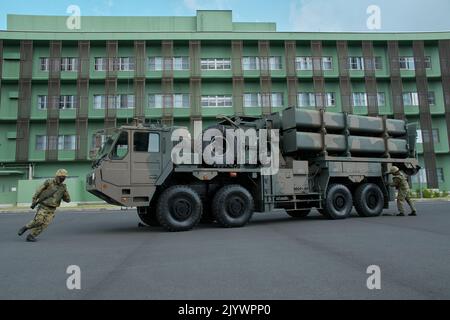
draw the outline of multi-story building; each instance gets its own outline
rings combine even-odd
[[[417,186],[450,190],[449,122],[450,118],[450,33],[312,33],[278,32],[274,23],[233,23],[231,11],[199,11],[195,17],[81,17],[81,29],[67,29],[67,17],[8,15],[7,31],[0,31],[0,204],[30,202],[30,196],[40,179],[52,176],[58,167],[68,168],[71,178],[68,183],[75,201],[89,201],[96,200],[84,192],[84,176],[90,165],[89,152],[95,143],[93,137],[94,131],[130,122],[135,119],[190,126],[193,120],[203,119],[205,123],[214,122],[217,115],[259,115],[278,111],[288,106],[303,108],[324,108],[328,111],[387,116],[417,122],[420,128],[419,145],[420,160],[425,170],[413,180]]]

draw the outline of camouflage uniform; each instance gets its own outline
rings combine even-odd
[[[410,188],[407,179],[400,171],[396,171],[396,173],[393,173],[393,181],[392,186],[393,186],[398,190],[397,199],[397,204],[398,210],[400,214],[404,214],[403,200],[404,201],[406,201],[414,214],[416,211],[414,205],[409,196]]]
[[[40,202],[37,212],[33,220],[32,220],[23,228],[19,232],[20,235],[27,230],[31,230],[30,234],[32,238],[34,238],[44,231],[52,221],[54,219],[56,208],[60,206],[62,200],[66,202],[70,202],[70,196],[64,183],[58,181],[58,176],[67,176],[67,171],[63,170],[58,170],[56,179],[47,179],[44,184],[39,187],[33,197],[32,202],[36,203],[41,195],[46,192],[50,192],[52,195]]]

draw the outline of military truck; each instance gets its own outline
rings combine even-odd
[[[361,217],[378,217],[394,198],[394,189],[389,186],[390,178],[388,172],[393,164],[411,176],[420,170],[416,155],[416,125],[385,117],[371,117],[290,107],[281,112],[259,117],[238,116],[222,118],[209,128],[224,133],[231,129],[254,129],[258,134],[255,146],[244,138],[245,159],[249,152],[266,144],[270,156],[278,155],[279,169],[273,174],[263,174],[264,166],[260,161],[242,164],[230,163],[206,163],[203,158],[193,164],[175,164],[171,152],[178,142],[172,138],[180,127],[171,127],[155,124],[137,123],[120,127],[110,132],[93,163],[93,169],[87,176],[87,190],[108,203],[126,207],[136,207],[138,215],[143,223],[150,226],[162,226],[169,231],[186,231],[192,229],[201,221],[215,222],[224,227],[242,227],[249,222],[254,212],[270,213],[280,208],[293,218],[306,217],[314,207],[328,219],[346,219],[354,208]],[[216,139],[215,144],[221,144],[223,155],[237,146]],[[200,148],[203,152],[208,141],[203,137]],[[278,141],[268,132],[278,132]],[[279,146],[268,144],[275,141]]]

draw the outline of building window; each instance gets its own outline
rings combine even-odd
[[[248,71],[260,70],[259,69],[259,58],[257,57],[243,57],[243,70]]]
[[[190,61],[188,56],[183,56],[181,57],[174,57],[173,60],[173,70],[178,71],[189,70],[190,68]]]
[[[422,144],[423,142],[422,134],[422,130],[418,129],[416,131],[416,143],[418,144]]]
[[[134,58],[130,57],[121,57],[117,59],[119,61],[113,65],[117,65],[118,69],[118,71],[134,71],[135,67],[135,65]]]
[[[174,103],[174,108],[189,108],[190,106],[190,95],[188,94],[175,94],[173,99]]]
[[[149,108],[162,108],[163,106],[163,102],[165,102],[165,106],[167,107],[182,108],[190,108],[190,95],[188,94],[177,94],[164,96],[161,94],[150,94],[149,97],[148,104]]]
[[[269,66],[270,70],[282,70],[282,60],[280,56],[271,56],[269,60]]]
[[[41,110],[45,110],[47,109],[48,101],[48,96],[44,95],[39,95],[38,98],[38,109]]]
[[[135,105],[134,95],[126,94],[123,94],[119,95],[112,95],[107,97],[106,95],[94,95],[94,109],[105,109],[107,100],[108,100],[108,102],[109,108],[114,109],[132,109],[136,106]]]
[[[36,137],[36,148],[35,146],[36,151],[45,151],[47,147],[47,137],[43,135],[39,135],[37,136]]]
[[[367,107],[368,105],[368,97],[367,93],[354,93],[353,92],[352,97],[353,106],[360,107]],[[377,105],[380,106],[385,106],[385,93],[383,92],[378,92],[377,95]]]
[[[59,97],[59,109],[74,109],[75,107],[75,96],[73,95],[64,95]]]
[[[153,94],[149,95],[149,108],[162,108],[163,106],[162,100],[163,95],[159,94]]]
[[[332,70],[333,67],[331,66],[333,65],[332,61],[332,57],[323,57],[322,60],[322,69],[325,70]]]
[[[363,107],[368,105],[367,100],[367,94],[365,93],[352,93],[352,100],[353,106],[363,106]]]
[[[432,67],[432,61],[430,56],[426,56],[425,59],[425,68],[427,69],[431,69]]]
[[[58,138],[58,150],[70,151],[76,149],[76,136],[74,135],[60,135]]]
[[[94,70],[97,71],[106,71],[106,58],[96,57],[94,59]]]
[[[416,58],[412,57],[402,56],[404,57],[400,57],[399,60],[400,70],[415,70],[415,59]],[[424,62],[426,70],[427,69],[431,69],[432,67],[432,61],[430,56],[426,56]]]
[[[58,150],[64,151],[68,151],[75,150],[76,148],[76,135],[59,135],[58,138]],[[43,135],[37,135],[36,138],[36,148],[34,148],[38,151],[43,151],[47,150],[47,136]]]
[[[149,70],[152,71],[162,71],[163,69],[163,61],[162,57],[150,57],[148,61],[149,66]]]
[[[363,57],[349,57],[349,70],[364,70],[364,61]]]
[[[283,107],[284,103],[283,98],[283,93],[272,93],[271,97],[272,99],[272,107]]]
[[[434,106],[436,104],[435,93],[436,92],[428,92],[428,102],[429,106]]]
[[[168,70],[181,71],[190,69],[190,61],[188,56],[181,56],[177,57],[164,59],[163,57],[148,57],[148,69],[151,71],[159,71]]]
[[[418,92],[406,92],[404,93],[403,94],[403,104],[406,106],[418,106],[419,104]]]
[[[271,102],[272,107],[283,107],[284,104],[283,93],[272,93],[269,95],[263,95],[260,93],[247,93],[245,94],[244,95],[244,107],[262,107],[264,102],[264,106],[269,106]]]
[[[417,92],[406,92],[404,93],[403,94],[403,102],[405,106],[419,106],[419,97]],[[433,106],[436,104],[435,93],[436,92],[431,91],[429,92],[428,93],[428,102],[429,106]]]
[[[385,106],[385,100],[386,102],[385,94],[384,92],[380,92],[378,93],[377,94],[377,102],[378,106]]]
[[[250,57],[243,57],[242,63],[244,72],[245,71],[266,70],[282,70],[282,60],[280,56],[273,56],[268,59],[267,58],[263,58],[252,56]]]
[[[376,70],[382,70],[383,66],[382,60],[380,56],[373,57],[373,59],[366,59],[363,57],[358,56],[360,57],[353,56],[355,57],[350,57],[348,58],[348,62],[349,70],[365,70],[365,64],[367,61],[367,65],[369,69]]]
[[[259,93],[247,93],[245,94],[244,95],[244,107],[260,107],[261,105],[261,98]]]
[[[399,60],[399,64],[400,70],[415,70],[415,66],[414,57],[400,57]]]
[[[296,57],[296,69],[299,70],[313,70],[312,57],[307,57],[301,56],[303,57]]]
[[[440,134],[438,129],[432,129],[433,143],[436,144],[440,143]]]
[[[203,96],[201,97],[201,101],[202,107],[232,107],[232,96],[230,95],[219,95],[215,96],[211,95],[206,95],[208,96]]]
[[[428,130],[423,130],[419,129],[417,130],[416,143],[421,144],[425,143],[429,143],[431,138],[428,133]],[[439,129],[432,129],[432,135],[433,143],[436,144],[440,143],[440,136]]]
[[[316,107],[316,94],[312,92],[304,92],[298,94],[298,106],[301,107]],[[325,93],[324,100],[325,98],[324,103],[326,107],[335,107],[336,105],[336,97],[334,92],[327,92],[329,93]],[[318,95],[318,96],[320,100],[320,95]]]
[[[66,58],[61,58],[61,71],[75,72],[78,71],[78,60],[77,58],[69,57],[64,57]]]
[[[105,107],[105,95],[94,95],[94,104],[93,102],[94,109],[104,109]]]
[[[368,59],[362,58],[364,64],[363,65],[363,69],[365,68],[365,64],[367,64],[368,69],[371,70],[382,70],[383,66],[381,57],[379,56],[375,56],[377,57],[373,57],[373,59]]]
[[[325,94],[325,106],[328,107],[335,107],[336,105],[336,99],[335,94],[334,92],[330,92]]]
[[[43,71],[48,72],[49,70],[49,58],[43,57],[41,57],[40,60],[40,70]]]
[[[135,99],[134,95],[128,94],[122,94],[116,96],[116,108],[121,109],[133,109],[135,106]]]
[[[445,183],[445,179],[444,172],[443,168],[437,168],[437,174],[438,182],[441,183]]]
[[[208,59],[201,59],[201,69],[204,70],[231,70],[231,59],[215,58],[210,58]]]
[[[313,70],[313,58],[310,56],[298,56],[300,57],[296,57],[296,69],[298,70],[305,71],[309,71]],[[325,70],[332,70],[333,68],[333,61],[332,57],[322,57],[322,69]]]

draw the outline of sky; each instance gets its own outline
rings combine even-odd
[[[74,4],[80,7],[82,16],[117,16],[194,16],[197,9],[222,10],[233,10],[233,20],[240,22],[276,22],[278,31],[322,32],[331,31],[339,32],[348,31],[400,32],[405,31],[450,31],[450,0],[163,0],[57,0],[0,0],[0,30],[6,30],[6,14],[67,15],[67,7]],[[366,12],[370,5],[376,5],[380,11],[376,21],[380,22],[376,30],[368,29],[367,22],[372,16]]]

